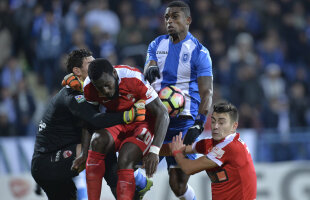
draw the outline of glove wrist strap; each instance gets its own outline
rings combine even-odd
[[[196,120],[201,122],[202,126],[204,125],[207,119],[206,115],[201,114],[199,113],[196,118]]]

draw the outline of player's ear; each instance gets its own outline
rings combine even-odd
[[[190,17],[189,15],[186,19],[186,25],[190,25],[192,21],[191,15]]]
[[[113,69],[113,75],[115,78],[119,78],[118,77],[117,73],[115,69]]]
[[[232,128],[234,133],[235,131],[236,133],[236,130],[238,126],[238,122],[234,122]]]

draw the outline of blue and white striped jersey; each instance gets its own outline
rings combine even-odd
[[[212,76],[212,63],[209,52],[189,31],[186,37],[183,41],[176,44],[173,44],[168,35],[163,35],[158,37],[149,44],[146,62],[147,63],[151,60],[156,61],[160,71],[161,78],[156,80],[152,85],[157,93],[163,88],[170,85],[174,85],[182,90],[186,97],[186,103],[185,108],[180,115],[192,115],[194,120],[198,112],[198,108],[201,100],[198,89],[198,76]]]

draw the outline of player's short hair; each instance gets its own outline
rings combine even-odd
[[[83,59],[87,57],[92,56],[92,52],[86,49],[79,49],[77,50],[73,50],[73,51],[69,53],[68,58],[66,64],[67,71],[68,73],[72,73],[73,72],[73,68],[76,67],[81,68],[83,64]]]
[[[173,1],[169,3],[167,7],[167,8],[170,7],[170,8],[173,7],[177,7],[181,8],[181,9],[185,14],[187,17],[191,16],[190,9],[188,4],[182,1]]]
[[[229,114],[231,120],[233,121],[231,122],[238,122],[239,116],[237,108],[232,104],[228,102],[224,101],[220,101],[222,102],[219,102],[215,104],[214,104],[213,108],[213,112],[220,113],[228,113],[228,116]]]
[[[101,77],[103,72],[108,73],[106,74],[112,75],[113,73],[113,69],[114,69],[112,65],[108,60],[101,58],[100,58],[92,61],[89,65],[88,71],[88,75],[91,80],[97,80]]]

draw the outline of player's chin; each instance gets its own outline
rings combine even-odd
[[[167,33],[171,36],[172,36],[176,35],[176,31],[173,29],[167,29]]]
[[[212,133],[212,138],[215,140],[221,140],[221,134],[217,133]]]

